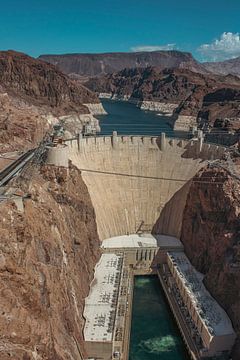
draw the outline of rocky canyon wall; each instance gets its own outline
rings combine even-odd
[[[187,255],[197,269],[205,275],[204,282],[206,286],[211,293],[227,312],[233,323],[235,330],[238,334],[238,340],[233,352],[233,360],[239,360],[240,356],[240,246],[239,236],[240,232],[240,202],[239,197],[240,185],[240,181],[229,174],[226,170],[219,168],[203,168],[195,178],[195,182],[192,182],[188,195],[186,205],[183,216],[182,231],[181,239],[184,244],[185,250]]]
[[[80,131],[85,123],[89,122],[99,130],[98,121],[93,115],[105,112],[96,95],[78,82],[73,81],[66,75],[57,70],[54,66],[28,56],[24,54],[12,51],[2,51],[0,54],[0,146],[1,152],[16,150],[24,150],[39,143],[46,132],[51,129],[52,125],[62,120],[65,128],[68,132],[68,138],[72,137]]]
[[[81,174],[74,166],[70,166],[68,175],[66,169],[49,166],[41,168],[41,174],[36,172],[28,190],[23,186],[23,190],[28,192],[29,196],[23,200],[24,206],[24,212],[18,211],[15,205],[10,201],[1,204],[0,209],[0,314],[0,359],[29,360],[36,359],[59,360],[70,360],[81,359],[84,354],[84,350],[82,342],[82,330],[84,321],[82,316],[84,300],[88,293],[89,285],[92,279],[94,266],[99,256],[99,243],[95,220],[95,215],[87,189],[81,178]]]

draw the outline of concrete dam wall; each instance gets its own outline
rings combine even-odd
[[[87,186],[95,209],[99,236],[101,240],[115,236],[136,233],[139,229],[146,232],[160,233],[179,237],[181,230],[182,216],[191,179],[201,167],[205,166],[207,160],[223,157],[226,149],[215,145],[203,144],[198,140],[187,141],[165,138],[165,133],[158,137],[112,136],[92,138],[81,138],[69,142],[69,158],[82,172],[82,176]]]

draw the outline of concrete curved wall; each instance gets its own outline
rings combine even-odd
[[[190,180],[201,167],[205,165],[207,159],[212,159],[222,157],[226,149],[218,146],[203,144],[200,152],[200,142],[196,141],[191,142],[174,139],[168,139],[152,137],[120,136],[109,137],[87,138],[72,141],[69,145],[69,156],[72,161],[82,172],[83,178],[87,186],[95,209],[100,240],[114,236],[135,233],[143,221],[142,230],[148,232],[153,230],[157,233],[179,236],[181,230],[182,214],[185,204]]]

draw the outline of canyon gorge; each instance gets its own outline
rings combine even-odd
[[[0,223],[0,358],[19,360],[71,360],[87,358],[83,337],[83,308],[94,274],[94,268],[101,255],[100,247],[103,240],[115,236],[136,233],[141,224],[144,230],[155,235],[163,234],[179,238],[184,245],[186,253],[195,267],[204,274],[204,282],[208,290],[226,311],[232,322],[238,337],[232,354],[233,360],[238,360],[240,356],[240,266],[239,233],[240,229],[239,178],[239,154],[236,149],[204,142],[199,138],[184,140],[159,136],[113,136],[79,137],[82,126],[89,121],[99,125],[94,115],[105,113],[97,94],[134,102],[144,110],[153,110],[173,115],[181,128],[192,121],[192,125],[201,125],[201,121],[212,130],[219,129],[224,132],[239,131],[240,110],[238,103],[240,99],[240,79],[232,75],[227,76],[210,74],[188,54],[176,52],[165,52],[160,54],[129,54],[128,63],[132,67],[137,63],[137,68],[121,68],[126,64],[117,53],[114,62],[108,54],[103,59],[101,55],[93,65],[88,57],[87,70],[83,72],[86,56],[65,57],[44,56],[37,59],[13,51],[0,53],[0,140],[1,154],[37,147],[46,132],[51,132],[52,126],[60,121],[65,130],[68,166],[57,166],[46,161],[33,164],[7,185],[10,192],[20,194],[22,207],[10,197],[0,203],[1,218]],[[70,77],[65,73],[86,77],[83,84],[75,75]],[[63,74],[55,65],[63,69]],[[233,157],[229,163],[229,154]]]

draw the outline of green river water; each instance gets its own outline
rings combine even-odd
[[[186,349],[166,299],[159,280],[157,276],[136,276],[134,283],[134,292],[132,312],[132,319],[129,360],[189,360],[189,357],[186,351]]]

